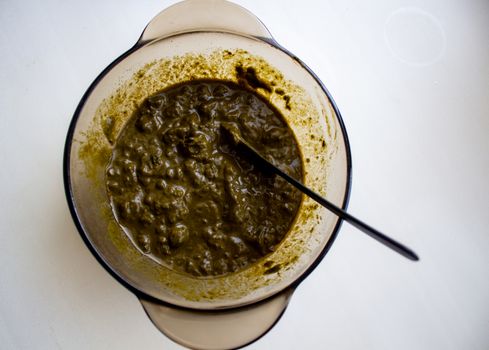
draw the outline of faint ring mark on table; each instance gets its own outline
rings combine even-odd
[[[444,55],[446,47],[446,38],[445,33],[441,24],[432,14],[417,8],[411,7],[403,7],[391,13],[387,19],[384,26],[384,36],[386,44],[393,55],[402,62],[414,66],[425,66],[433,64],[440,60]]]

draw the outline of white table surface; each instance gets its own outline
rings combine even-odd
[[[346,224],[330,252],[317,269],[299,287],[278,326],[248,349],[489,349],[489,86],[489,2],[485,0],[466,0],[296,1],[238,0],[266,24],[278,42],[296,54],[312,68],[331,91],[343,115],[350,137],[353,159],[353,182],[350,211],[415,249],[422,259],[419,263],[408,262]],[[154,328],[135,297],[120,285],[96,262],[81,240],[68,211],[63,188],[62,155],[67,128],[78,101],[90,83],[104,67],[133,44],[150,18],[174,1],[121,1],[1,0],[0,11],[0,349],[181,349]]]

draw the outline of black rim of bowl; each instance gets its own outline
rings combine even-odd
[[[98,253],[86,235],[78,216],[71,187],[71,175],[70,171],[71,151],[74,133],[80,113],[92,91],[110,70],[131,54],[142,47],[138,43],[109,64],[95,79],[90,85],[82,97],[75,111],[69,126],[64,148],[63,163],[63,178],[66,198],[71,215],[77,229],[83,241],[92,254],[111,276],[126,288],[138,297],[173,307],[174,308],[198,311],[213,311],[208,309],[202,310],[173,304],[150,295],[134,287],[114,270],[110,266]],[[292,53],[274,41],[260,39],[275,48],[283,52],[300,64],[302,68],[308,72],[320,86],[327,97],[334,111],[340,127],[344,141],[346,156],[347,177],[343,202],[341,208],[346,209],[348,205],[350,197],[352,177],[352,165],[350,144],[342,116],[331,94],[319,78],[308,66]],[[330,249],[336,238],[340,230],[343,220],[339,218],[329,239],[320,253],[308,268],[298,277],[287,286],[280,290],[254,303],[226,308],[220,309],[215,311],[230,310],[235,310],[248,307],[251,305],[257,305],[266,301],[281,293],[288,288],[296,288],[318,265],[323,259]]]

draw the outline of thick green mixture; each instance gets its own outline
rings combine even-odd
[[[297,213],[301,200],[301,194],[279,177],[265,173],[239,152],[223,131],[223,127],[237,129],[246,140],[276,165],[297,179],[302,179],[302,167],[300,153],[293,134],[277,110],[254,93],[234,83],[212,80],[188,82],[171,87],[146,99],[123,129],[116,142],[106,176],[108,194],[116,217],[138,248],[156,260],[176,270],[199,276],[216,276],[240,270],[273,251],[287,233]]]

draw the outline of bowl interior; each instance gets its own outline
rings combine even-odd
[[[304,198],[298,215],[290,231],[277,250],[245,270],[226,276],[210,278],[198,278],[176,272],[156,262],[136,249],[114,218],[107,197],[104,178],[114,139],[140,103],[148,96],[173,84],[193,79],[206,78],[238,81],[236,66],[255,72],[259,79],[267,84],[269,89],[257,88],[256,92],[266,98],[282,113],[296,136],[302,153],[305,184],[341,207],[346,205],[349,189],[350,170],[347,138],[340,118],[321,83],[297,60],[273,44],[254,38],[229,33],[209,32],[193,32],[156,40],[131,50],[106,69],[88,90],[77,110],[67,140],[65,171],[69,202],[79,228],[98,256],[110,270],[132,287],[150,296],[175,305],[201,309],[229,308],[249,304],[268,297],[282,290],[304,276],[323,255],[338,226],[338,218],[308,198]]]

